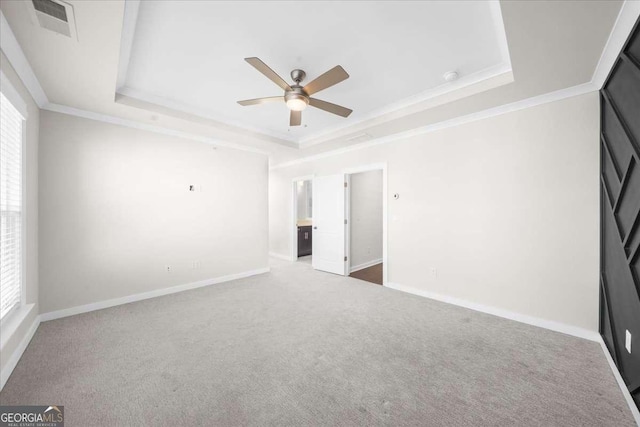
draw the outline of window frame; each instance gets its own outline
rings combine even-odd
[[[27,164],[26,157],[27,125],[28,117],[27,104],[2,70],[0,70],[0,91],[22,117],[22,127],[21,142],[22,146],[21,159],[21,189],[22,193],[21,218],[21,245],[20,276],[21,280],[20,287],[20,301],[2,318],[0,318],[0,328],[4,331],[4,326],[13,321],[16,313],[21,312],[27,305],[26,274],[27,250],[27,201],[26,170]]]

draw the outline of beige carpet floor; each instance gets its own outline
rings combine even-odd
[[[632,426],[634,421],[599,345],[596,343],[464,309],[349,278],[313,271],[308,264],[273,260],[272,273],[43,323],[0,395],[1,405],[33,404],[65,406],[66,426],[286,425],[291,426],[317,425],[544,426]]]

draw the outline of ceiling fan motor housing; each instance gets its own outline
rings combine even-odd
[[[297,105],[297,108],[291,108],[298,110],[304,109],[309,103],[309,98],[307,94],[303,90],[302,86],[296,84],[291,86],[291,91],[287,90],[284,95],[285,101],[290,108]],[[303,106],[300,104],[302,101],[305,105]]]
[[[305,79],[306,75],[306,73],[302,70],[298,69],[294,69],[290,74],[293,81],[297,84],[298,84]]]

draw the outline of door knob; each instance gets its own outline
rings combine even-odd
[[[317,226],[314,226],[313,229],[317,229]]]

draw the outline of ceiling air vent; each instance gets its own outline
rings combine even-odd
[[[32,0],[24,3],[27,5],[34,24],[51,31],[77,40],[77,36],[73,9],[71,5],[59,0]]]

